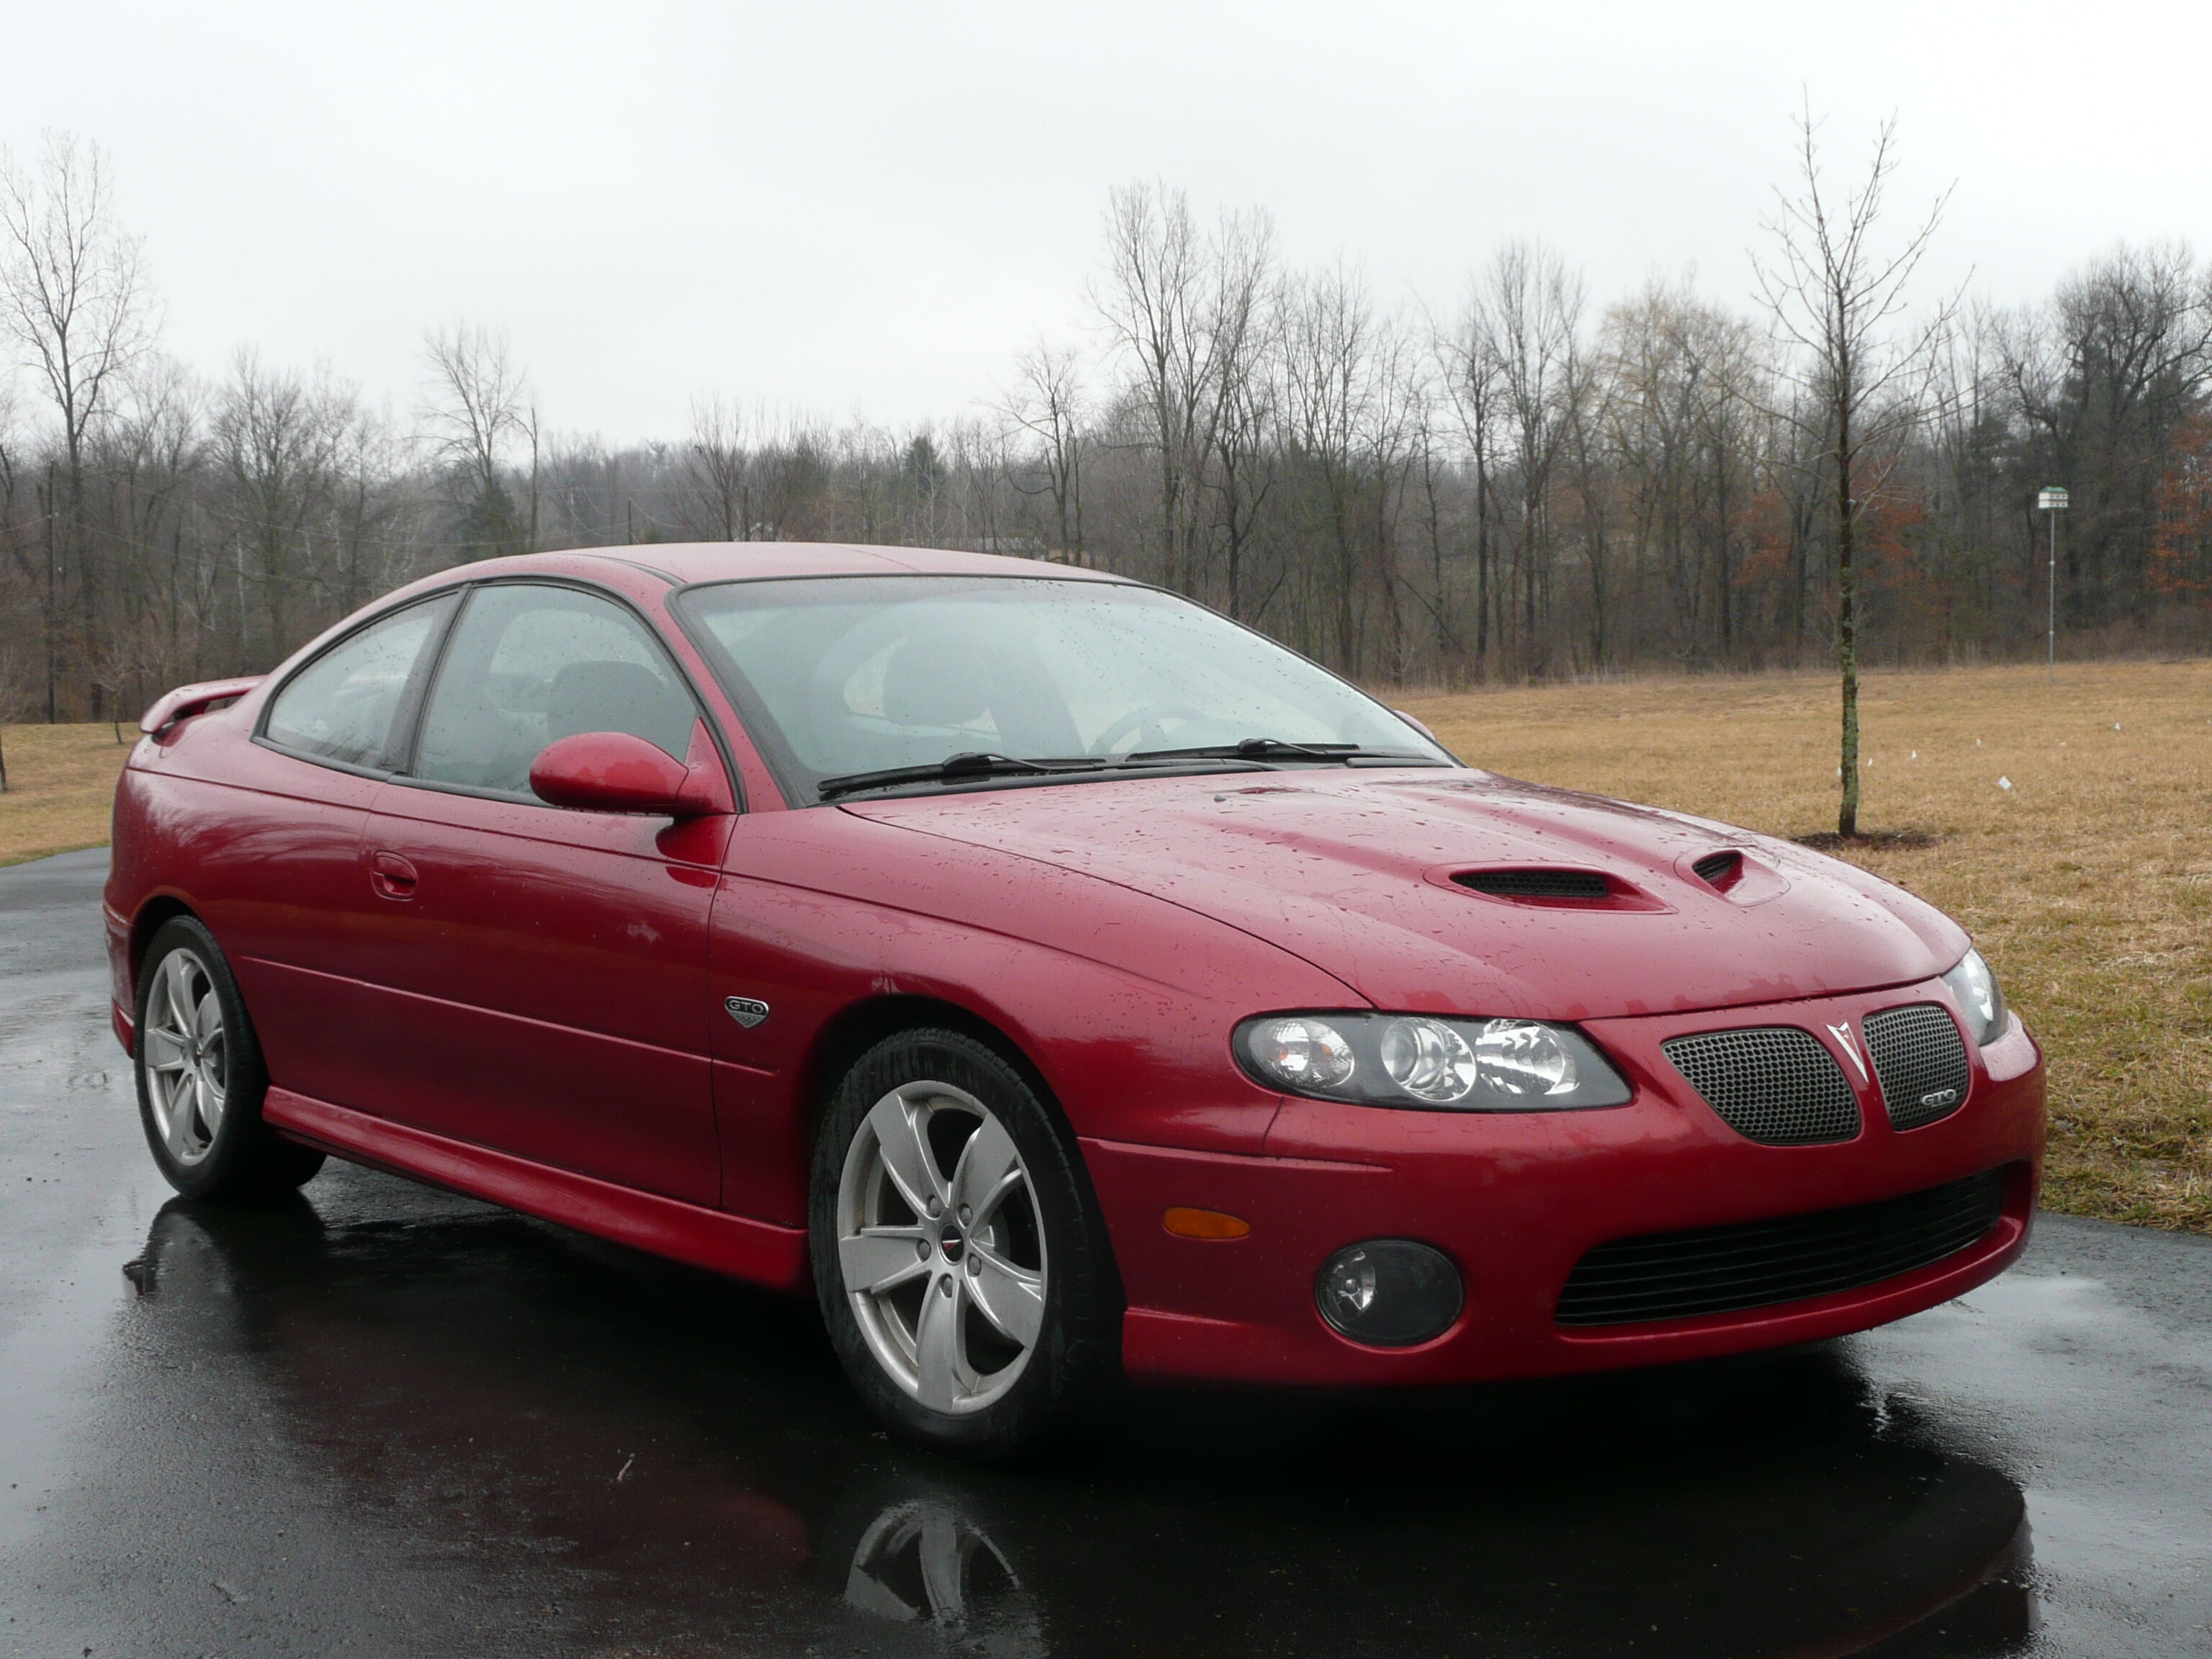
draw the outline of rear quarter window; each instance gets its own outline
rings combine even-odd
[[[424,652],[453,607],[452,595],[416,605],[385,617],[340,641],[294,675],[274,697],[262,732],[269,742],[307,756],[377,770],[397,765],[398,723],[408,688]]]

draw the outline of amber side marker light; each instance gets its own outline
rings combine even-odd
[[[1172,1206],[1164,1211],[1162,1222],[1166,1231],[1176,1237],[1203,1240],[1229,1240],[1244,1237],[1251,1232],[1250,1224],[1238,1218],[1221,1212],[1185,1206]]]

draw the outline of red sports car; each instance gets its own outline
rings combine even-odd
[[[107,909],[118,1035],[134,1056],[149,1146],[179,1191],[210,1199],[300,1184],[335,1152],[768,1286],[812,1290],[854,1386],[892,1426],[957,1450],[1007,1452],[1058,1425],[1113,1376],[1304,1384],[1437,1383],[1644,1364],[1795,1342],[1867,1328],[1956,1296],[2007,1267],[2027,1240],[2045,1136],[2041,1055],[1961,929],[1911,895],[1784,841],[1472,769],[1357,688],[1203,607],[1139,583],[1057,564],[897,548],[720,544],[535,555],[443,572],[368,606],[264,678],[187,686],[155,705],[118,787]]]

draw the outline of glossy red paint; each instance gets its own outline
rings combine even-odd
[[[1929,1127],[1898,1134],[1863,1085],[1863,1133],[1837,1146],[1760,1146],[1728,1130],[1659,1054],[1669,1035],[1759,1022],[1826,1029],[1904,1002],[1951,1002],[1939,977],[1968,946],[1957,926],[1911,896],[1797,847],[1692,818],[1466,771],[1316,770],[1065,783],[793,808],[668,605],[679,582],[927,571],[1115,579],[977,554],[757,544],[638,548],[497,561],[431,578],[376,606],[468,583],[525,575],[589,586],[642,617],[689,678],[702,714],[687,755],[652,769],[686,817],[568,808],[324,765],[254,738],[264,702],[320,641],[225,708],[180,701],[133,752],[118,787],[109,924],[119,1035],[127,1045],[137,955],[165,915],[191,909],[231,957],[277,1085],[268,1115],[287,1134],[765,1285],[801,1282],[810,1138],[819,1103],[854,1041],[902,1020],[953,1021],[988,1035],[1033,1073],[1079,1139],[1127,1292],[1124,1361],[1138,1375],[1355,1384],[1528,1375],[1704,1355],[1861,1328],[1955,1295],[2004,1267],[2023,1243],[2042,1154],[2042,1060],[2022,1028],[1978,1054],[1966,1104]],[[1560,1284],[1583,1251],[1605,1239],[1863,1203],[2002,1166],[2014,1171],[1998,1231],[1958,1257],[1864,1290],[1710,1320],[1571,1333],[1551,1319]],[[1231,1031],[1255,1012],[1366,1008],[1580,1021],[1636,1088],[1629,1106],[1571,1113],[1425,1113],[1285,1098],[1251,1082],[1231,1058]],[[1467,1277],[1466,1311],[1443,1337],[1406,1351],[1363,1347],[1334,1334],[1314,1310],[1313,1275],[1333,1250],[1374,1236],[1419,1237],[1449,1254]],[[1468,890],[1455,872],[1534,866],[1595,871],[1610,896],[1587,903],[1522,902]],[[1243,1238],[1180,1237],[1161,1218],[1174,1206],[1249,1221]],[[1693,874],[1696,860],[1732,848],[1742,866],[1717,887]],[[769,1003],[773,1016],[748,1030],[720,1012],[733,994]]]
[[[702,722],[695,730],[685,761],[680,762],[653,744],[625,733],[584,732],[549,744],[532,765],[529,777],[532,793],[547,804],[579,810],[666,817],[676,820],[672,833],[689,819],[732,813],[736,805],[726,771]]]
[[[420,1131],[272,1087],[264,1106],[264,1119],[299,1141],[358,1162],[425,1179],[648,1252],[780,1290],[797,1291],[805,1282],[805,1241],[803,1230],[774,1227],[713,1208],[685,1204]]]

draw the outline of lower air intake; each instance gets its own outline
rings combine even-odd
[[[1963,1103],[1971,1085],[1971,1068],[1957,1024],[1942,1006],[1924,1004],[1886,1011],[1864,1019],[1863,1028],[1891,1124],[1898,1130],[1915,1129],[1949,1115]]]
[[[1564,1326],[1602,1326],[1699,1317],[1765,1307],[1865,1286],[1939,1262],[1984,1239],[2001,1218],[2004,1171],[1994,1170],[1950,1184],[1875,1203],[1776,1219],[1613,1241],[1589,1251],[1569,1276],[1554,1316]]]
[[[1809,1033],[1796,1027],[1765,1027],[1671,1038],[1662,1045],[1666,1056],[1712,1109],[1736,1132],[1754,1141],[1779,1146],[1823,1144],[1852,1139],[1861,1129],[1857,1100],[1832,1054]]]

